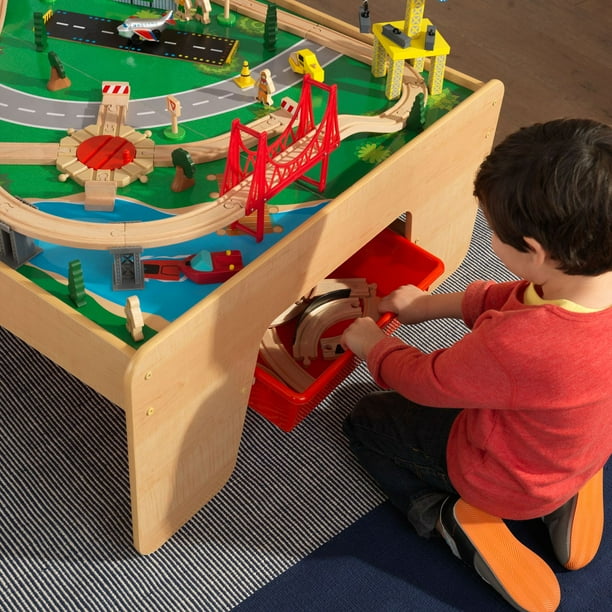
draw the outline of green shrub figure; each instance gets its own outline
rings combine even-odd
[[[84,279],[81,262],[78,260],[69,261],[69,277],[68,281],[69,293],[70,298],[77,308],[85,306],[86,302],[86,297]]]

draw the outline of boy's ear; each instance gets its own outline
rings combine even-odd
[[[522,237],[529,247],[533,255],[534,259],[534,263],[542,264],[548,259],[548,255],[541,244],[535,238],[529,237]]]

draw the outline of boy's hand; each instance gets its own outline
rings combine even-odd
[[[365,360],[371,349],[382,339],[386,337],[384,333],[370,317],[359,317],[344,331],[340,341],[342,348],[350,350],[361,359]]]
[[[378,308],[381,313],[390,312],[397,314],[398,320],[403,324],[413,324],[423,322],[429,318],[428,307],[430,295],[424,291],[413,285],[406,285],[400,287],[381,299]]]

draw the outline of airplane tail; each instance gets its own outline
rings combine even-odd
[[[174,25],[176,25],[176,21],[173,18],[173,10],[169,10],[162,16],[164,20],[167,24]]]

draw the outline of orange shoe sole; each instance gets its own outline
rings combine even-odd
[[[603,533],[604,520],[603,507],[603,468],[588,481],[586,485],[578,492],[570,536],[570,552],[568,560],[563,566],[570,570],[580,569],[588,564],[595,556],[599,548]]]
[[[454,512],[456,520],[479,554],[489,570],[509,597],[508,601],[518,609],[530,612],[553,612],[559,605],[561,596],[560,589],[556,576],[546,562],[525,546],[512,534],[502,519],[493,516],[470,505],[461,499],[455,504]]]

